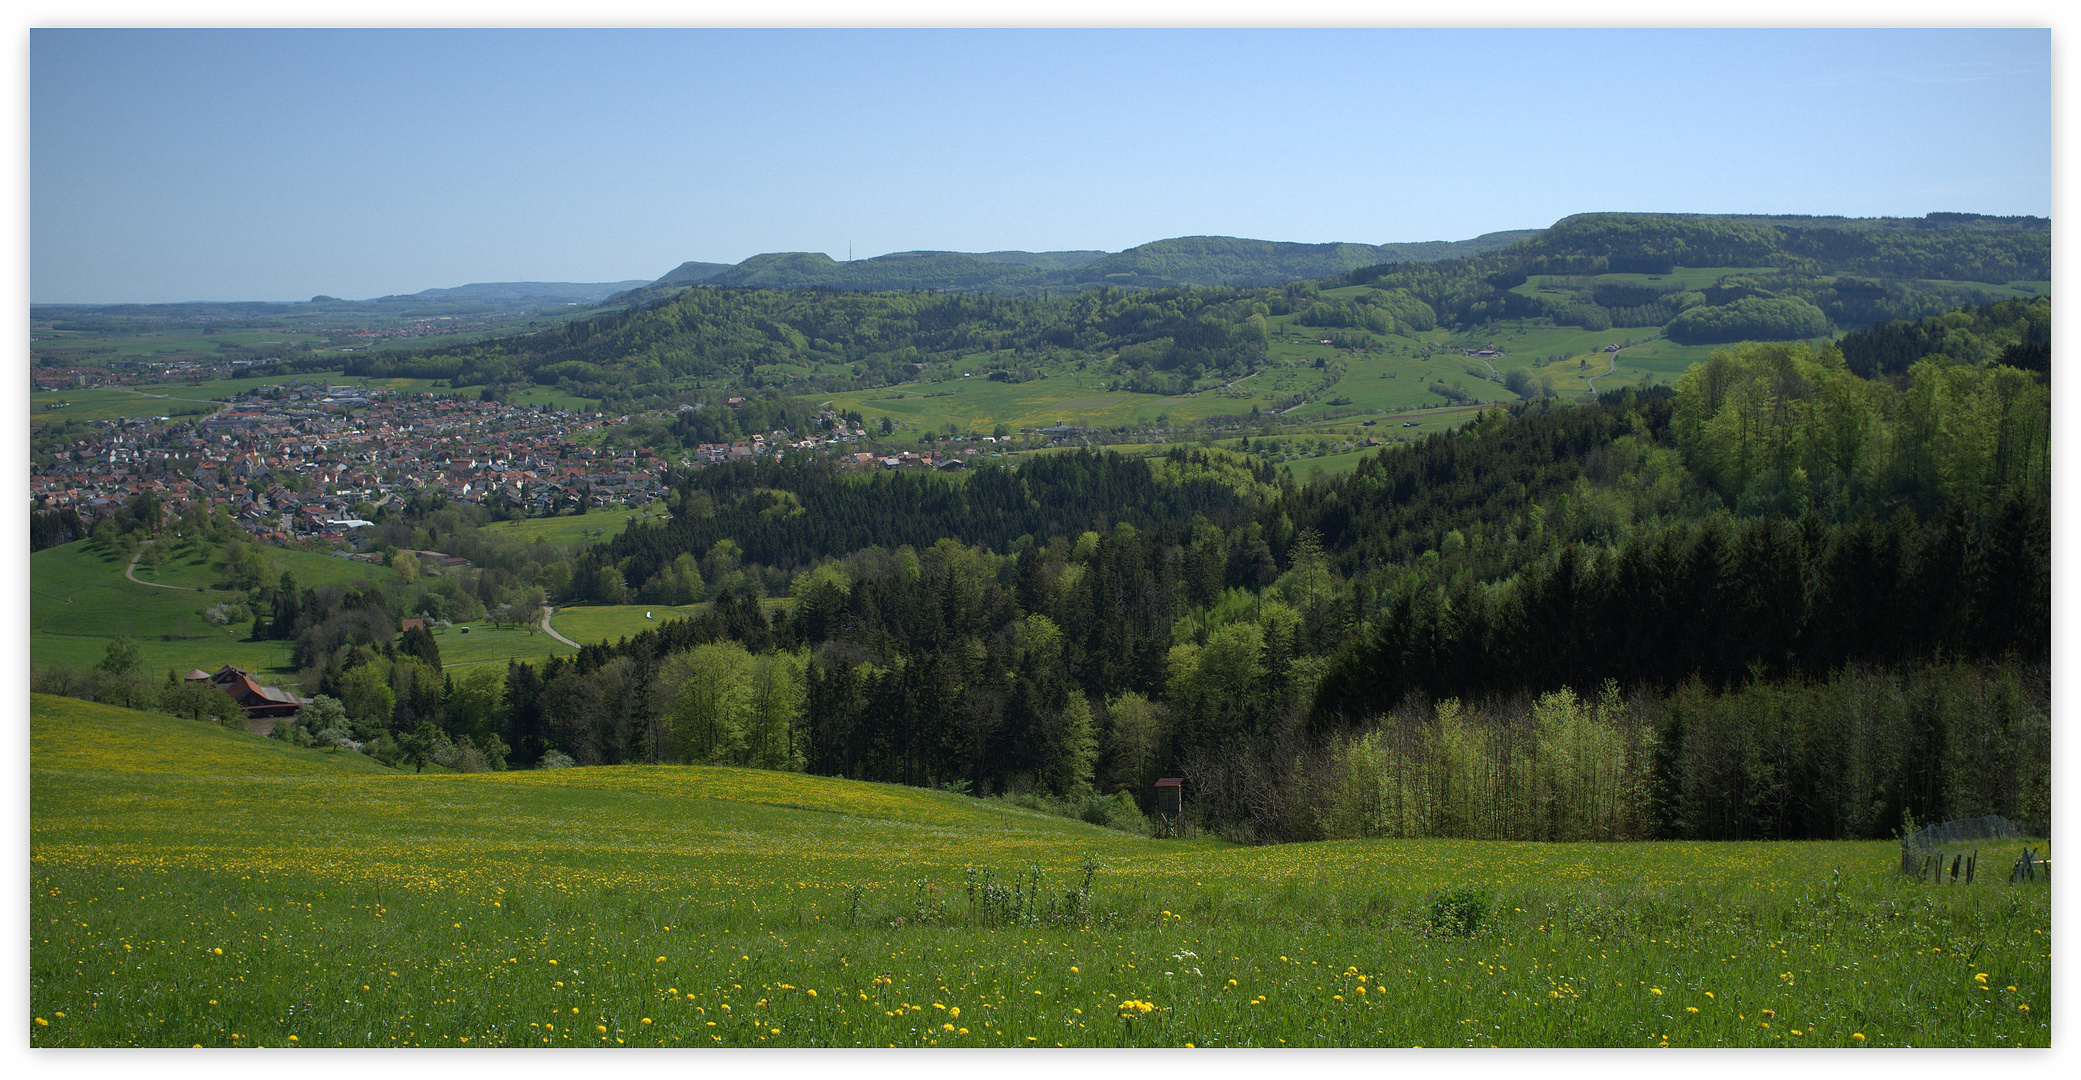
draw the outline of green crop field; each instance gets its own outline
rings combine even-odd
[[[183,386],[148,386],[137,390],[103,387],[34,392],[28,396],[31,423],[37,425],[73,420],[109,420],[164,416],[204,416],[218,411],[222,403],[211,400],[200,390]]]
[[[647,765],[477,774],[393,773],[356,754],[304,750],[199,723],[31,695],[30,1032],[31,1046],[1546,1046],[2049,1046],[2049,888],[1984,874],[1973,885],[1921,885],[1892,875],[1897,848],[1887,842],[1554,844],[1451,841],[1354,841],[1261,847],[1147,839],[949,793],[743,769]]]

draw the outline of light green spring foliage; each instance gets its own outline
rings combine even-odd
[[[2005,367],[1960,365],[1940,355],[1915,363],[1903,388],[1859,378],[1845,369],[1838,349],[1796,344],[1750,344],[1714,353],[1679,380],[1673,428],[1686,464],[1734,506],[1745,512],[1804,510],[1809,498],[1840,516],[1856,492],[1901,499],[1922,510],[1955,500],[1977,511],[2012,490],[2041,490],[2049,483],[2048,390],[2023,371]]]
[[[1430,723],[1399,740],[1387,729],[1375,729],[1345,740],[1333,755],[1329,799],[1318,824],[1330,838],[1458,837],[1471,839],[1504,836],[1550,841],[1638,839],[1650,816],[1653,730],[1625,711],[1615,686],[1608,686],[1597,702],[1585,701],[1566,689],[1543,694],[1532,706],[1528,737],[1503,741],[1494,730],[1471,723],[1457,700],[1439,702]]]
[[[1898,849],[1890,843],[1483,843],[1460,840],[1368,840],[1258,847],[1141,838],[952,793],[746,769],[648,765],[466,774],[394,772],[350,751],[335,754],[78,700],[31,697],[29,1038],[33,1046],[1444,1046],[2049,1046],[2049,890],[1983,873],[1973,886],[1921,886],[1891,876]],[[1086,854],[1098,859],[1086,920],[999,925],[962,891],[967,868],[1039,883],[1046,900],[1077,886]],[[1470,934],[1440,928],[1439,906],[1471,893],[1485,901]],[[1562,742],[1573,720],[1557,705],[1551,715]]]
[[[732,640],[701,645],[665,658],[653,688],[678,761],[694,763],[738,765],[767,769],[801,769],[806,735],[798,726],[805,690],[806,653],[781,652],[754,655]]]

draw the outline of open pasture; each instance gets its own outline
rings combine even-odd
[[[527,407],[547,406],[555,410],[578,412],[594,410],[599,403],[595,400],[577,397],[553,388],[530,386],[524,389],[508,391],[507,400],[510,404]]]
[[[131,582],[122,575],[128,561],[102,554],[86,541],[76,541],[30,555],[29,638],[31,664],[90,668],[104,657],[108,644],[118,636],[131,636],[139,646],[141,671],[206,669],[213,671],[227,662],[260,672],[287,664],[290,650],[287,642],[244,642],[248,626],[226,627],[210,624],[199,612],[230,596],[213,590],[163,588]]]
[[[71,420],[89,421],[146,418],[165,416],[170,418],[206,416],[219,410],[223,403],[209,399],[204,392],[190,387],[152,384],[135,390],[113,387],[99,387],[32,392],[27,398],[32,426]]]
[[[556,609],[550,624],[564,636],[584,644],[596,644],[602,641],[613,642],[657,627],[667,620],[692,617],[706,612],[713,605],[704,602],[689,605],[675,606],[637,604],[613,605],[591,604]],[[770,618],[775,609],[788,606],[792,601],[781,596],[761,599],[761,606]]]
[[[500,536],[535,543],[546,543],[564,546],[589,546],[612,539],[625,530],[632,516],[641,521],[648,521],[662,515],[662,507],[650,507],[632,511],[628,508],[618,507],[591,511],[582,515],[567,515],[508,520],[491,523],[484,527]]]
[[[541,632],[538,627],[506,625],[496,627],[485,621],[475,621],[431,630],[440,651],[443,668],[451,671],[463,667],[492,664],[502,667],[514,659],[539,663],[548,655],[570,655],[576,650]]]
[[[210,622],[200,613],[234,594],[218,589],[220,548],[166,544],[164,561],[156,568],[139,566],[136,577],[161,585],[140,584],[125,578],[126,559],[102,553],[88,541],[75,541],[30,555],[29,639],[31,664],[91,667],[102,659],[111,640],[127,635],[138,643],[142,671],[202,669],[213,671],[227,662],[258,672],[287,670],[289,642],[247,642],[250,622],[227,627]],[[304,586],[391,577],[389,568],[309,552],[262,547],[271,584],[287,569]]]
[[[2049,905],[2045,884],[1919,885],[1893,877],[1890,843],[1571,844],[1363,841],[1260,847],[1147,839],[949,793],[750,770],[659,766],[416,776],[203,725],[63,699],[31,697],[30,1036],[33,1046],[1370,1046],[1521,1045],[1838,1047],[2049,1044]]]

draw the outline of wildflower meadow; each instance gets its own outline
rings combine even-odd
[[[1887,843],[1560,843],[1370,840],[1246,847],[1209,840],[1153,840],[952,793],[744,769],[626,766],[468,774],[395,772],[359,755],[302,749],[200,723],[60,698],[31,697],[30,1039],[33,1046],[643,1046],[820,1047],[1195,1046],[2049,1046],[2050,887],[1984,871],[1970,886],[1898,878],[1898,847]],[[1985,850],[1982,866],[2007,866],[2015,851]]]

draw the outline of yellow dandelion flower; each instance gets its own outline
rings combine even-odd
[[[643,1017],[639,1022],[645,1025],[651,1025],[653,1021],[648,1017]]]
[[[596,1024],[596,1032],[600,1034],[604,1034],[608,1031],[605,1025]]]
[[[33,1020],[37,1026],[48,1027],[49,1021],[42,1017],[37,1017]]]
[[[1866,1037],[1862,1032],[1852,1033],[1851,1040],[1859,1042],[1865,1041]]]
[[[1695,1014],[1699,1012],[1698,1008],[1694,1006],[1686,1007],[1686,1013]]]

